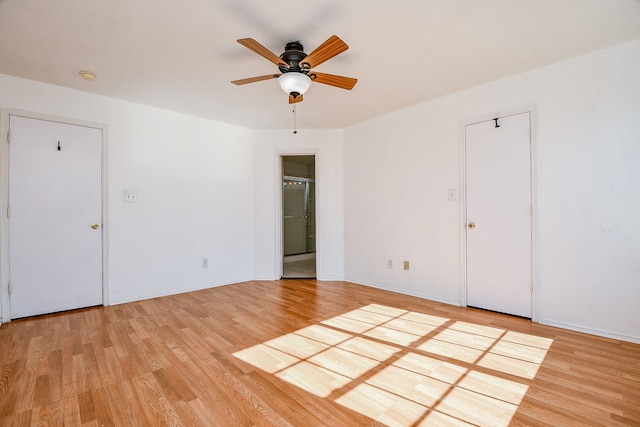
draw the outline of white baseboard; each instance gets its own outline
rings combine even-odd
[[[592,328],[554,320],[550,319],[539,319],[538,323],[549,326],[551,326],[574,331],[602,337],[635,343],[640,344],[640,336],[636,336],[618,333],[605,330]]]
[[[173,295],[213,288],[221,286],[236,284],[253,280],[249,278],[240,279],[229,282],[223,282],[210,284],[189,288],[174,289],[161,292],[144,294],[133,297],[117,298],[110,298],[110,305],[117,305],[126,303],[139,301]]]
[[[365,286],[388,291],[410,296],[412,296],[432,301],[460,307],[460,301],[457,301],[439,297],[423,293],[417,292],[408,291],[390,287],[383,285],[375,283],[356,280],[350,279],[342,279],[344,280],[353,283]]]
[[[274,276],[270,276],[268,277],[255,277],[249,280],[256,281],[276,281],[281,279]]]

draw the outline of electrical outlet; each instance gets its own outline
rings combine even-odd
[[[124,201],[127,203],[137,203],[137,193],[133,191],[125,191],[124,194]]]
[[[201,263],[202,268],[208,268],[208,259],[206,258],[202,258],[202,265]]]
[[[406,270],[404,271],[409,270],[409,261],[404,261],[403,264],[403,269]]]
[[[388,269],[392,269],[393,267],[393,261],[392,259],[388,259],[387,262],[387,267]]]

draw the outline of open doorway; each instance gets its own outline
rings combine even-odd
[[[283,214],[283,273],[282,278],[316,278],[316,210],[315,201],[316,197],[315,170],[315,155],[310,155],[282,156]]]

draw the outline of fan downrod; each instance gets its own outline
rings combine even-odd
[[[288,67],[284,65],[280,64],[279,69],[282,73],[291,72],[300,72],[307,73],[310,69],[307,67],[301,67],[300,63],[307,55],[304,51],[303,45],[298,41],[288,42],[285,46],[285,52],[280,55],[281,59],[288,64]]]

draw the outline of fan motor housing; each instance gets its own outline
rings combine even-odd
[[[300,67],[300,63],[307,55],[304,51],[303,45],[298,41],[293,41],[287,43],[285,47],[285,52],[279,57],[289,65],[288,67],[280,64],[279,68],[282,73],[291,72],[308,72],[308,68]]]

